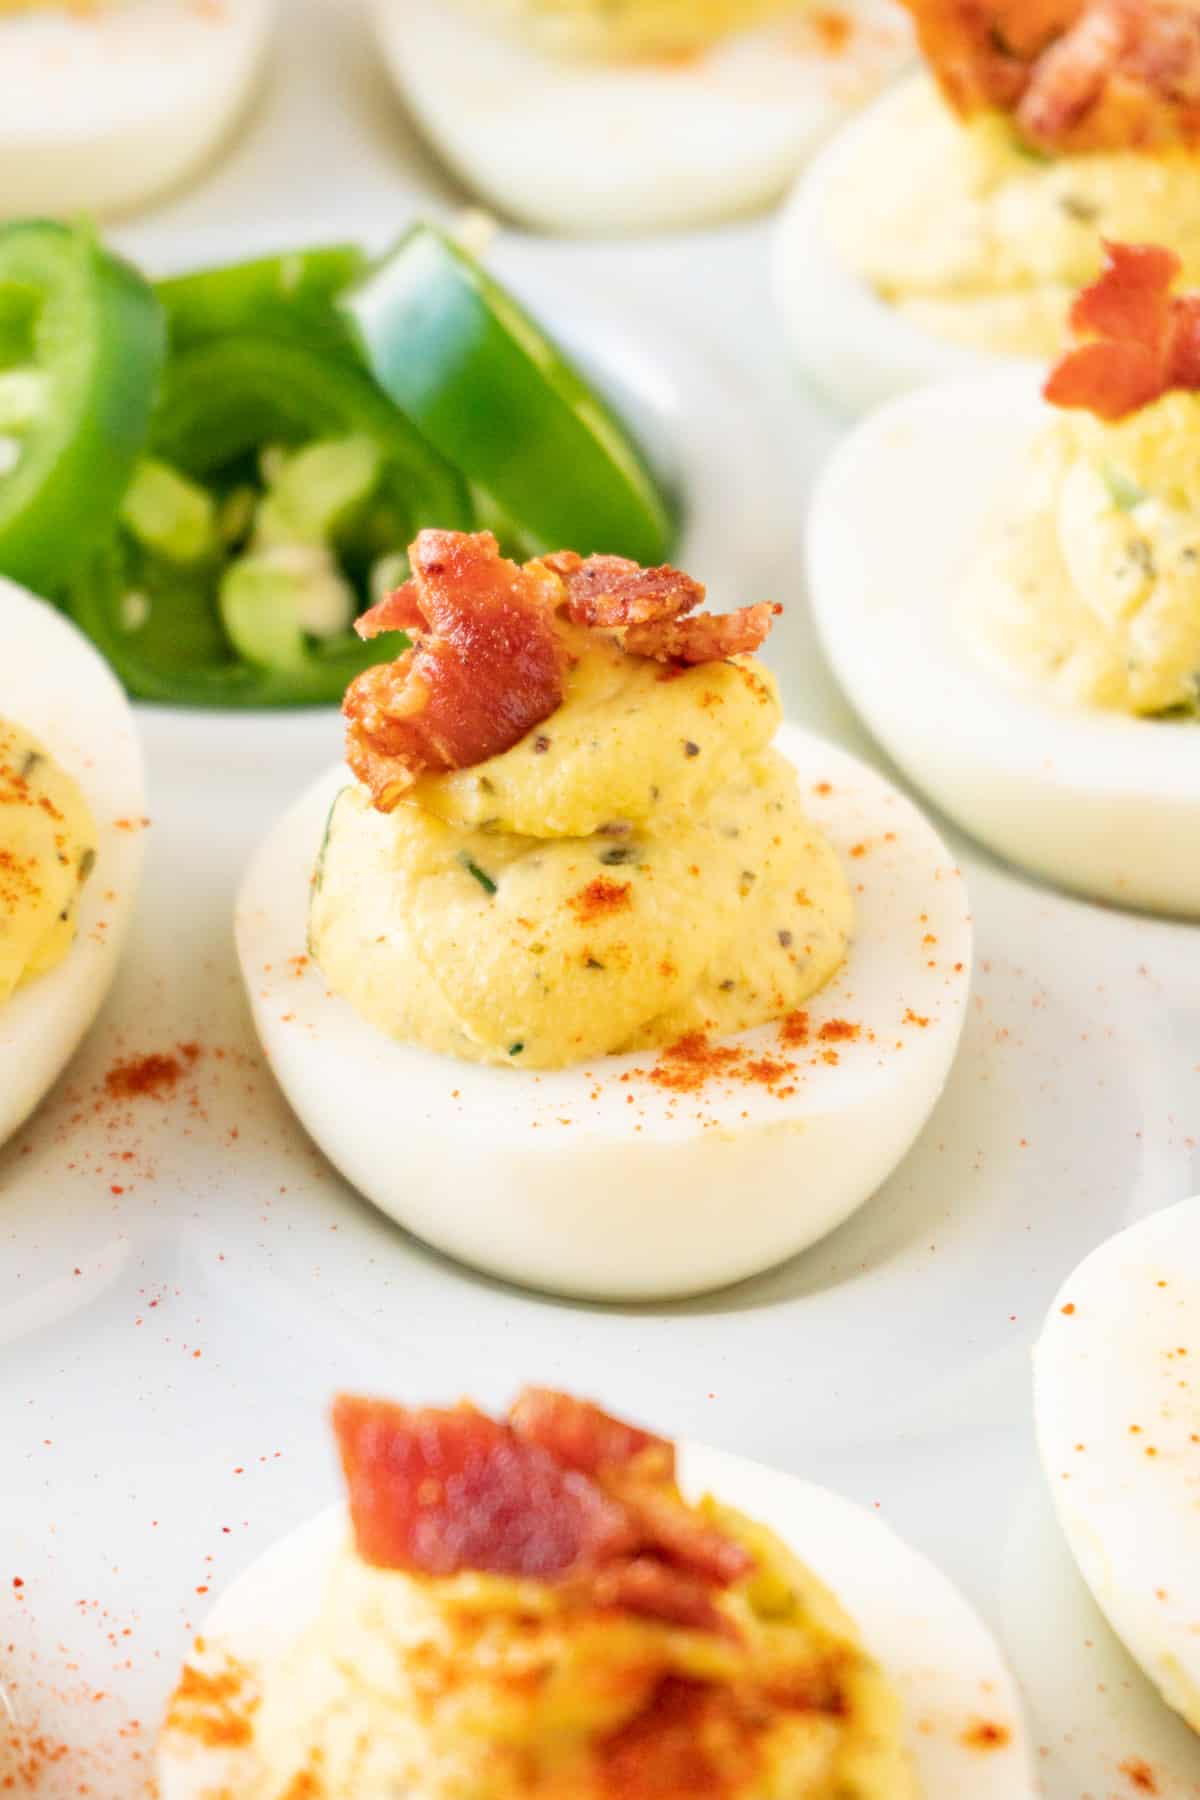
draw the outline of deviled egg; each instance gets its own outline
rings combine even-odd
[[[118,686],[98,655],[53,607],[0,579],[0,1142],[9,1137],[42,1099],[81,1041],[109,989],[133,911],[145,823],[141,761],[130,710]]]
[[[1063,0],[1024,9],[1010,2],[972,8],[962,0],[907,0],[932,72],[907,80],[843,130],[803,176],[780,221],[776,246],[775,295],[796,354],[813,379],[849,410],[859,411],[928,381],[977,375],[1053,355],[1063,341],[1072,294],[1098,272],[1102,239],[1151,239],[1176,250],[1190,279],[1200,281],[1200,110],[1193,97],[1200,72],[1200,33],[1194,9],[1175,0]]]
[[[384,60],[419,124],[455,171],[490,204],[536,226],[567,233],[638,231],[713,222],[765,206],[779,194],[818,140],[881,88],[912,55],[908,22],[895,0],[846,0],[835,9],[783,0],[574,0],[373,0],[373,15]]]
[[[763,604],[722,616],[694,611],[705,590],[679,571],[561,553],[519,568],[500,557],[490,535],[423,532],[409,551],[415,578],[362,621],[364,630],[407,628],[418,647],[352,683],[346,699],[350,769],[334,769],[276,826],[252,864],[238,902],[237,945],[258,1031],[279,1082],[314,1139],[363,1194],[432,1244],[505,1277],[554,1290],[613,1298],[690,1292],[747,1276],[813,1243],[868,1198],[902,1158],[930,1114],[948,1075],[964,1016],[972,950],[967,898],[953,861],[917,812],[880,778],[834,748],[780,722],[775,682],[750,652],[767,633],[774,609]]]
[[[842,685],[872,730],[911,777],[966,829],[1020,865],[1102,900],[1190,916],[1200,915],[1200,861],[1192,851],[1200,815],[1200,495],[1195,492],[1192,445],[1200,428],[1200,360],[1191,348],[1200,301],[1167,295],[1176,264],[1169,252],[1110,245],[1107,271],[1079,297],[1072,315],[1081,341],[1063,356],[1040,393],[1019,375],[940,385],[895,401],[861,426],[837,451],[815,495],[809,534],[810,576],[817,624]]]
[[[828,1800],[851,1793],[863,1800],[1026,1800],[1035,1791],[1013,1682],[987,1633],[941,1575],[897,1540],[879,1519],[820,1489],[699,1447],[680,1447],[565,1395],[531,1388],[497,1421],[471,1407],[414,1409],[343,1395],[333,1415],[350,1500],[289,1537],[247,1572],[216,1607],[174,1693],[160,1744],[163,1800],[234,1794],[241,1800],[278,1800],[304,1792],[357,1800],[417,1792],[431,1800],[486,1793],[488,1800],[591,1800],[626,1792],[679,1800],[719,1793],[731,1800]]]
[[[0,0],[0,59],[5,87],[0,123],[0,216],[112,213],[131,209],[187,176],[213,152],[231,128],[250,95],[269,37],[276,0],[222,0],[216,5],[191,0],[93,0],[82,6],[59,0]]]
[[[1092,1593],[1111,1625],[1170,1705],[1200,1732],[1200,1511],[1197,1507],[1197,1460],[1200,1449],[1200,1399],[1193,1367],[1200,1352],[1200,1198],[1193,1198],[1146,1218],[1102,1245],[1067,1279],[1048,1316],[1035,1352],[1035,1406],[1040,1454],[1063,1532]]]

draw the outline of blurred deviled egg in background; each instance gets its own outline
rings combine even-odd
[[[361,1193],[437,1247],[508,1279],[562,1292],[617,1299],[688,1293],[742,1278],[807,1247],[867,1201],[906,1153],[942,1093],[965,1015],[972,949],[967,897],[954,862],[916,810],[870,769],[781,720],[775,681],[754,655],[777,610],[763,602],[728,613],[698,611],[705,589],[679,570],[559,551],[520,567],[500,556],[491,535],[423,531],[409,551],[413,579],[359,622],[366,634],[404,629],[413,647],[355,680],[346,694],[348,768],[333,769],[276,825],[253,862],[238,901],[237,941],[255,1022],[275,1074],[305,1127]]]
[[[1191,281],[1200,280],[1200,16],[1180,0],[1051,0],[1035,7],[1009,0],[972,8],[963,0],[908,0],[931,71],[906,81],[842,131],[804,175],[779,224],[776,258],[776,295],[796,353],[812,378],[849,410],[861,410],[925,381],[962,376],[1052,355],[1061,346],[1072,293],[1098,272],[1102,239],[1151,240],[1176,250]]]
[[[909,23],[894,0],[838,0],[835,5],[797,4],[792,0],[504,0],[371,0],[384,60],[420,126],[463,180],[495,207],[537,227],[572,233],[635,231],[698,225],[757,210],[779,195],[817,141],[881,88],[912,56]]]
[[[1105,272],[1080,295],[1070,314],[1077,341],[1055,364],[1042,392],[1020,374],[937,385],[894,401],[858,428],[835,455],[816,493],[809,533],[810,574],[817,625],[840,680],[866,722],[909,775],[966,829],[1015,862],[1077,891],[1116,903],[1200,917],[1200,718],[1200,501],[1194,449],[1200,429],[1200,295],[1171,295],[1178,259],[1158,247],[1111,245]]]
[[[0,0],[0,65],[4,79],[4,103],[0,113],[0,217],[39,214],[117,213],[132,209],[191,174],[221,143],[248,99],[261,65],[275,11],[274,0],[88,0],[71,5],[64,0]]]
[[[1102,1245],[1071,1275],[1052,1306],[1036,1349],[1034,1394],[1039,1447],[1049,1488],[1066,1538],[1092,1594],[1117,1634],[1170,1705],[1200,1732],[1200,1518],[1196,1490],[1197,1447],[1200,1443],[1200,1398],[1195,1389],[1194,1366],[1200,1351],[1200,1197],[1155,1213]]]
[[[55,609],[10,582],[0,579],[0,1143],[12,1134],[44,1096],[78,1046],[108,991],[133,911],[145,824],[141,759],[130,709],[117,683],[95,651]]]

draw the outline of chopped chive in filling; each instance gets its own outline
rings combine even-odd
[[[497,891],[497,884],[466,852],[462,852],[459,859],[462,865],[480,885],[489,896],[493,896]]]

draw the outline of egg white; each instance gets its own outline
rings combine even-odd
[[[687,65],[601,63],[553,57],[482,25],[446,0],[372,0],[372,15],[385,64],[423,130],[462,179],[495,206],[535,226],[567,233],[640,231],[710,223],[765,206],[781,193],[814,145],[856,107],[871,98],[911,56],[911,32],[895,0],[845,0],[855,33],[848,45],[831,54],[798,14],[737,35]]]
[[[1011,490],[1047,413],[1033,382],[1010,374],[972,383],[945,384],[897,399],[854,430],[835,452],[815,493],[808,530],[809,579],[816,623],[840,682],[867,725],[907,774],[958,823],[1001,855],[1072,890],[1114,903],[1200,917],[1200,728],[1190,722],[1147,720],[1068,703],[1035,681],[986,661],[966,638],[961,602],[964,577],[1007,488]]]
[[[39,214],[108,214],[130,210],[190,174],[222,141],[248,98],[268,41],[277,0],[224,0],[208,9],[190,0],[120,0],[93,17],[63,7],[0,18],[0,63],[4,78],[4,102],[0,112],[0,217]]]
[[[831,243],[826,226],[833,192],[846,191],[844,170],[858,161],[861,134],[878,132],[880,117],[903,106],[906,92],[899,88],[885,95],[836,134],[800,177],[776,224],[773,254],[772,283],[777,309],[796,358],[813,383],[847,413],[857,416],[905,392],[935,382],[972,378],[1004,371],[1029,377],[1039,365],[1028,359],[1000,353],[992,354],[928,333],[877,294],[871,283],[844,263]]]
[[[644,1078],[657,1059],[652,1051],[607,1057],[548,1075],[466,1064],[391,1040],[327,991],[320,970],[304,958],[310,878],[331,800],[348,777],[342,768],[322,779],[273,830],[251,864],[239,900],[236,931],[240,960],[259,1036],[275,1074],[302,1123],[348,1180],[385,1212],[436,1247],[499,1276],[556,1292],[614,1300],[686,1294],[741,1279],[804,1249],[839,1224],[883,1184],[923,1127],[947,1079],[965,1014],[972,942],[964,884],[948,853],[916,810],[871,770],[814,737],[788,726],[775,741],[799,769],[806,809],[843,857],[856,896],[856,936],[841,972],[808,1006],[813,1042],[796,1052],[795,1094],[779,1098],[758,1084],[714,1081],[701,1094],[672,1094]],[[756,1054],[783,1055],[774,1025],[741,1035]],[[821,1041],[820,1026],[838,1018],[861,1025],[858,1041]]]
[[[1035,1409],[1040,1453],[1059,1520],[1086,1582],[1114,1630],[1167,1700],[1200,1732],[1200,1514],[1197,1474],[1200,1421],[1200,1196],[1153,1214],[1100,1246],[1066,1281],[1049,1313],[1035,1352]]]
[[[681,1487],[693,1499],[709,1493],[773,1528],[840,1600],[901,1698],[905,1715],[906,1739],[925,1800],[1031,1800],[1036,1793],[1028,1736],[1015,1683],[991,1634],[944,1575],[894,1534],[879,1516],[819,1486],[698,1444],[679,1445]],[[346,1511],[337,1505],[284,1538],[242,1574],[216,1603],[202,1628],[206,1647],[261,1668],[276,1660],[315,1619],[328,1573],[348,1534]],[[159,1772],[163,1800],[200,1800],[213,1791],[233,1791],[253,1766],[253,1746],[241,1754],[172,1745],[160,1753]],[[996,1727],[995,1746],[980,1750],[972,1733],[982,1722]]]
[[[108,992],[132,917],[142,859],[145,802],[141,755],[130,708],[116,680],[88,642],[53,607],[0,577],[0,716],[27,729],[80,786],[97,828],[96,862],[80,898],[77,936],[65,958],[55,968],[18,989],[0,1008],[0,1143],[10,1136],[43,1098],[83,1038]]]

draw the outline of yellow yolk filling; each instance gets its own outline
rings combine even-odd
[[[0,1006],[19,986],[49,971],[65,957],[76,935],[78,898],[95,857],[96,831],[80,789],[34,738],[17,726],[0,719]]]

